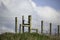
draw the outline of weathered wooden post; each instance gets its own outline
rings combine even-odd
[[[24,34],[24,27],[28,27],[28,32],[32,31],[30,30],[31,28],[31,15],[29,15],[28,18],[28,23],[26,23],[28,24],[24,23],[24,16],[22,16],[22,31]]]
[[[31,30],[31,15],[28,16],[28,21],[29,27],[28,28],[28,32],[31,32],[30,28]]]
[[[21,33],[21,24],[19,24],[19,33]]]
[[[15,33],[17,33],[17,17],[15,17]]]
[[[24,34],[24,16],[22,16],[22,31]]]
[[[41,34],[43,34],[43,19],[41,22]]]
[[[58,26],[58,37],[59,35],[59,24]]]
[[[51,30],[52,26],[52,23],[50,23],[50,34],[51,36],[51,32],[52,28]]]

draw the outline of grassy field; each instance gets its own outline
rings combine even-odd
[[[17,34],[11,33],[2,33],[4,34],[0,34],[0,40],[60,40],[60,37],[53,37],[51,36],[41,35],[37,33],[21,33],[23,34],[19,33]]]

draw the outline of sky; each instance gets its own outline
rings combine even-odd
[[[60,10],[60,0],[33,0],[37,5],[38,6],[48,6],[53,8],[57,10]]]
[[[57,25],[60,25],[60,20],[59,22],[60,18],[60,7],[59,3],[60,5],[60,0],[0,0],[0,33],[9,32],[14,32],[15,24],[15,17],[18,17],[18,31],[19,29],[19,24],[23,23],[21,22],[22,20],[22,15],[24,15],[26,23],[28,20],[27,21],[28,15],[32,15],[32,28],[37,28],[39,31],[40,34],[41,30],[40,32],[41,29],[41,20],[45,21],[44,22],[44,32],[50,32],[48,31],[49,29],[49,23],[51,22],[53,24],[52,31],[54,33],[56,29],[56,33],[57,31]]]

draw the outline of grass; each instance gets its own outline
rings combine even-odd
[[[60,36],[59,38],[57,37],[52,37],[44,35],[41,35],[37,33],[21,33],[23,34],[19,33],[17,34],[11,33],[2,33],[4,34],[0,34],[0,40],[60,40]]]

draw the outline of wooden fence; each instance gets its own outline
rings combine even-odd
[[[33,30],[35,30],[38,34],[38,29],[31,28],[31,22],[32,24],[31,19],[32,19],[31,16],[30,14],[28,17],[28,23],[27,24],[23,22],[26,22],[24,20],[24,16],[22,16],[22,24],[18,24],[20,25],[19,28],[19,33],[22,33],[20,32],[24,33],[24,27],[28,27],[28,31],[29,33]],[[17,17],[15,17],[15,33],[17,33]],[[52,33],[52,23],[49,23],[50,28],[49,26],[50,29],[49,32],[50,36]],[[44,26],[43,22],[44,23],[42,19],[41,24],[41,34],[43,34],[43,24]],[[57,25],[58,30],[57,33],[59,37],[59,25]]]

